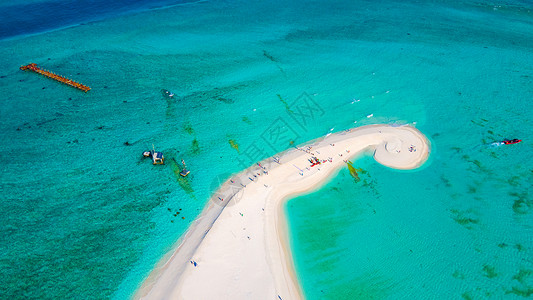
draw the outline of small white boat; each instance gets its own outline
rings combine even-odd
[[[163,96],[170,98],[172,98],[175,94],[168,90],[162,89],[161,92]]]

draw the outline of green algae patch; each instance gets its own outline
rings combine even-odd
[[[346,163],[349,170],[350,175],[354,178],[355,182],[359,182],[361,180],[359,175],[358,172],[359,172],[363,173],[364,171],[363,169],[359,168],[356,169],[351,161],[347,161]]]
[[[516,192],[510,192],[509,195],[515,197],[515,199],[512,206],[513,211],[517,214],[524,215],[524,214],[528,214],[529,212],[533,207],[533,200],[530,199],[527,192],[518,193]]]
[[[472,300],[474,299],[470,294],[469,292],[464,292],[461,296],[463,299],[468,300]]]
[[[237,144],[235,140],[232,139],[228,140],[228,141],[231,147],[237,151],[239,154],[240,152],[239,148],[239,144]]]
[[[467,190],[468,188],[467,193],[468,193],[472,194],[477,192],[477,190],[476,186],[472,185],[468,185]]]
[[[522,284],[526,284],[527,280],[533,273],[533,271],[528,269],[520,269],[518,273],[519,274],[514,275],[512,278],[516,280]]]
[[[522,288],[516,287],[512,287],[512,289],[507,291],[506,290],[506,294],[514,294],[521,297],[528,298],[532,295],[533,295],[533,289],[532,287]]]
[[[252,125],[252,123],[250,119],[248,117],[244,116],[242,117],[242,121],[249,125]]]
[[[498,244],[498,247],[503,249],[504,248],[508,247],[509,246],[505,243],[502,243]]]
[[[483,267],[484,276],[488,278],[493,278],[498,276],[499,275],[495,272],[495,268],[493,266],[486,264]]]
[[[287,111],[288,112],[292,114],[293,112],[290,108],[289,104],[282,98],[280,94],[276,94],[279,99],[282,103],[283,105],[284,103],[285,108]]]
[[[454,219],[458,224],[462,225],[477,224],[479,221],[476,219],[471,218],[467,217],[455,217]]]
[[[465,279],[465,275],[458,270],[456,270],[452,275],[454,278],[459,279]]]
[[[450,149],[455,151],[455,153],[461,153],[462,151],[463,150],[459,147],[450,147]]]
[[[279,61],[275,58],[265,50],[263,50],[263,55],[268,59],[273,62],[277,62],[276,63]]]
[[[187,133],[191,135],[194,134],[194,130],[191,125],[190,123],[185,123],[183,126],[183,130]]]
[[[448,188],[452,187],[452,185],[449,179],[447,178],[443,175],[441,175],[440,178],[441,180],[447,188]]]
[[[189,149],[189,152],[194,155],[196,155],[200,153],[201,149],[199,145],[199,143],[197,139],[195,138],[191,143],[191,145]]]
[[[521,268],[517,274],[512,277],[515,280],[519,282],[521,286],[514,286],[509,290],[506,291],[506,294],[514,294],[526,298],[530,298],[533,293],[533,287],[530,285],[533,284],[533,270]]]
[[[211,89],[207,90],[195,91],[183,97],[182,101],[193,105],[193,107],[201,107],[206,105],[207,103],[215,101],[227,104],[232,104],[236,102],[232,97],[236,91],[241,90],[249,85],[241,83],[232,85],[219,87],[215,87]]]
[[[521,176],[513,176],[507,180],[508,184],[514,187],[516,187],[520,185],[520,180],[522,179]]]
[[[461,211],[457,209],[451,209],[449,210],[453,215],[453,220],[458,224],[468,229],[472,229],[474,225],[479,223],[479,220],[473,216],[471,216],[472,212],[470,211]]]

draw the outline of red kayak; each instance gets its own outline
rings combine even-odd
[[[516,144],[521,142],[523,140],[518,139],[515,139],[511,140],[506,140],[502,141],[505,145]]]

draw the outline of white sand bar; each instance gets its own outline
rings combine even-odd
[[[176,250],[162,261],[149,276],[137,292],[136,299],[279,299],[284,300],[304,298],[296,276],[288,241],[288,230],[282,205],[286,200],[299,194],[317,189],[322,186],[333,173],[343,166],[345,162],[364,152],[374,153],[375,160],[388,167],[399,169],[415,169],[427,160],[429,153],[429,143],[423,134],[411,126],[370,125],[329,135],[310,144],[286,151],[278,156],[266,160],[235,175],[220,187],[199,217],[177,244]],[[309,160],[314,156],[322,162],[312,167]]]

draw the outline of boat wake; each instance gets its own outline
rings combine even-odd
[[[492,148],[494,147],[498,147],[506,144],[502,142],[494,142],[492,143],[487,144],[485,145]]]

